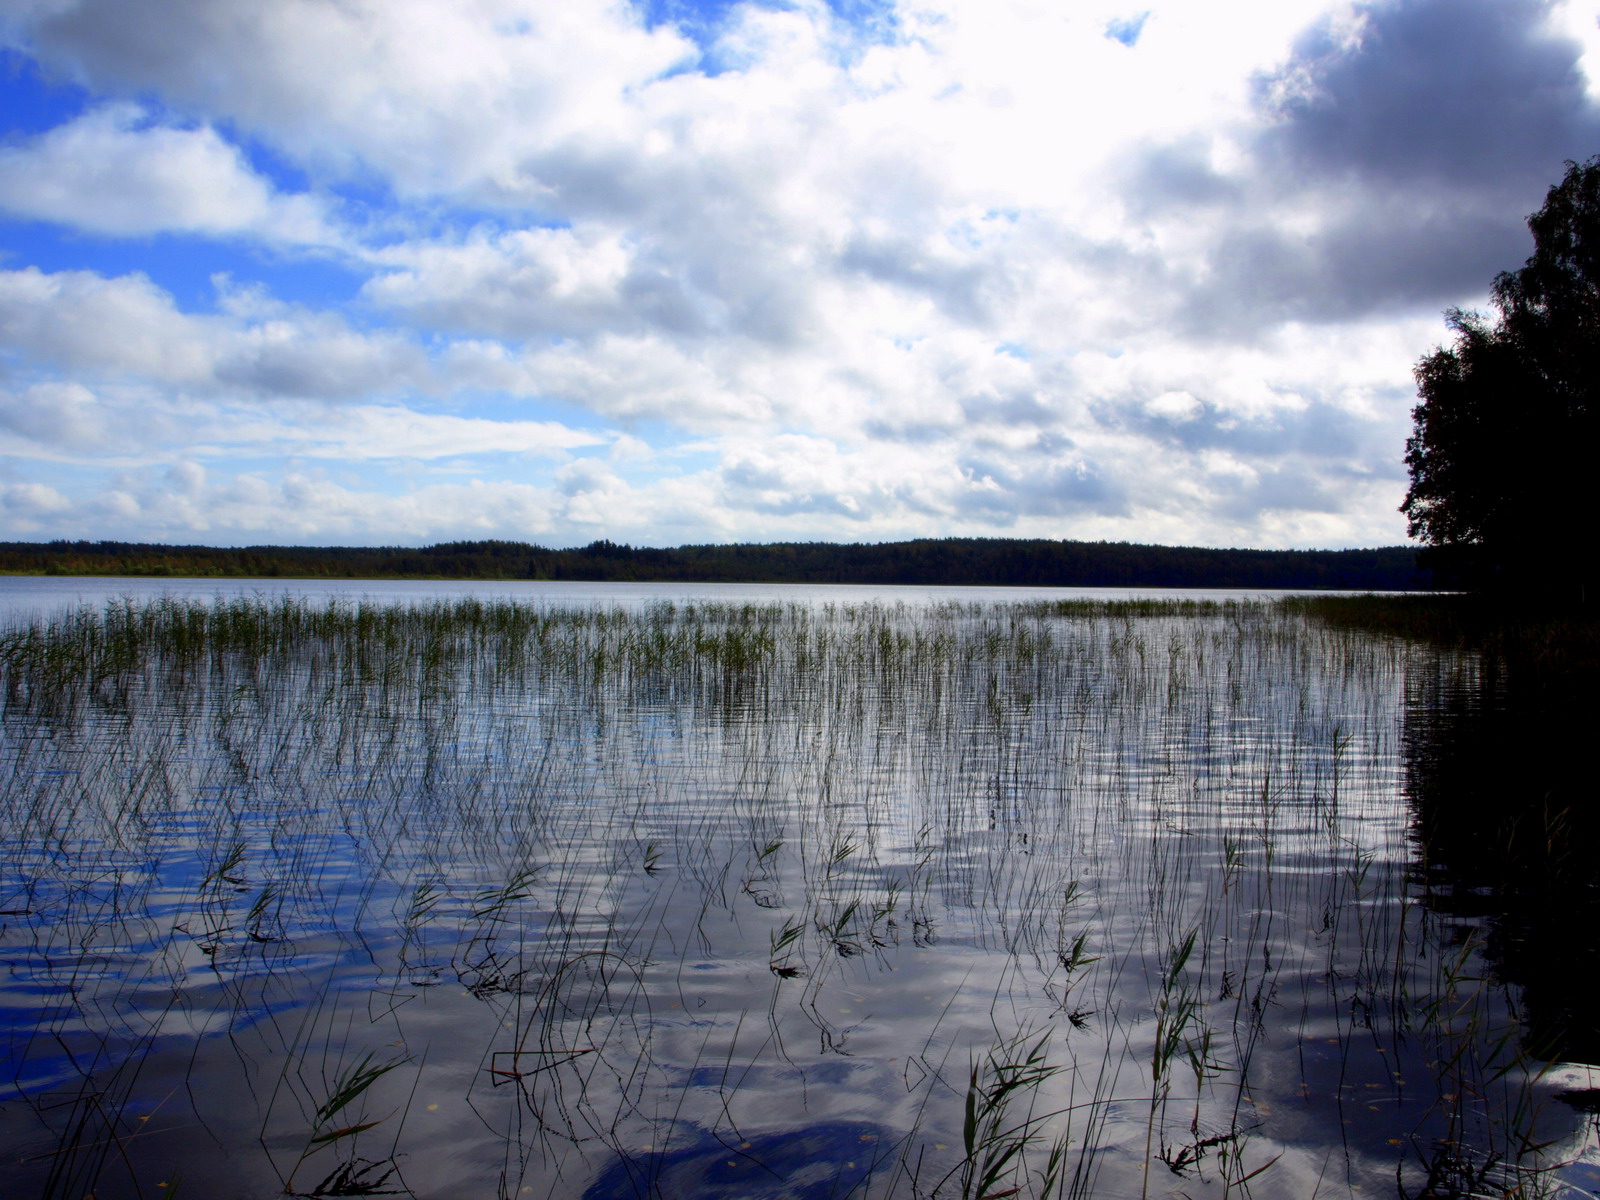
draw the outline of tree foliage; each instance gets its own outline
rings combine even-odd
[[[1520,587],[1541,586],[1581,592],[1593,579],[1594,459],[1597,448],[1596,397],[1600,359],[1600,156],[1581,164],[1569,161],[1564,179],[1549,191],[1544,207],[1528,219],[1536,249],[1521,269],[1497,276],[1492,289],[1493,315],[1451,309],[1446,314],[1455,342],[1422,358],[1415,370],[1420,402],[1413,410],[1414,432],[1405,451],[1412,484],[1402,506],[1412,536],[1432,546],[1434,562],[1471,582]]]

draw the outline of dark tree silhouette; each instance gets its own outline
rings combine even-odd
[[[1564,179],[1549,191],[1544,207],[1528,219],[1536,248],[1522,269],[1497,276],[1492,291],[1493,316],[1453,309],[1445,314],[1456,340],[1420,360],[1415,371],[1421,403],[1413,409],[1414,431],[1405,450],[1412,483],[1403,504],[1411,536],[1427,543],[1432,566],[1471,585],[1529,588],[1584,598],[1595,580],[1595,456],[1599,446],[1595,400],[1600,383],[1600,161],[1600,155],[1582,164],[1569,161]]]
[[[1322,588],[1404,590],[1427,586],[1414,548],[1274,551],[1035,540],[952,538],[881,544],[794,543],[684,546],[675,548],[632,547],[602,540],[578,549],[555,549],[509,541],[456,542],[419,548],[255,546],[240,548],[101,542],[0,543],[0,573],[77,575],[359,578],[443,578],[690,582],[727,582],[1156,587]]]

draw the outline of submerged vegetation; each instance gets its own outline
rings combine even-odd
[[[409,607],[285,600],[122,602],[0,631],[0,1018],[11,1076],[0,1080],[0,1169],[22,1195],[81,1198],[223,1195],[857,1197],[1450,1196],[1559,1194],[1559,1166],[1583,1150],[1580,1118],[1552,1097],[1587,1085],[1523,990],[1493,971],[1494,926],[1437,898],[1426,804],[1431,722],[1493,670],[1471,649],[1376,633],[1293,604],[1080,601],[932,607],[662,604],[635,611],[468,601]]]

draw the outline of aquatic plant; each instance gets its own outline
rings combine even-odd
[[[1473,651],[1367,633],[1297,606],[1163,601],[930,606],[666,603],[632,611],[472,601],[400,606],[263,599],[123,602],[0,630],[0,1023],[13,1073],[0,1114],[0,1148],[22,1186],[48,1196],[144,1196],[234,1179],[257,1194],[642,1195],[668,1184],[703,1194],[909,1197],[1310,1194],[1387,1188],[1411,1196],[1546,1179],[1577,1122],[1547,1103],[1546,1065],[1467,919],[1421,903],[1402,725],[1434,672],[1478,670]],[[832,1158],[809,1175],[782,1145],[826,1145]]]

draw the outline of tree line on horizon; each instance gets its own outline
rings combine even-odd
[[[709,545],[646,549],[600,540],[580,548],[558,549],[511,541],[462,541],[416,548],[258,546],[231,548],[94,541],[0,542],[0,572],[11,574],[273,578],[556,580],[592,582],[711,582],[1118,587],[1228,587],[1415,591],[1431,584],[1412,547],[1344,550],[1261,550],[1163,546],[1127,543],[945,537],[879,544],[789,543]]]

